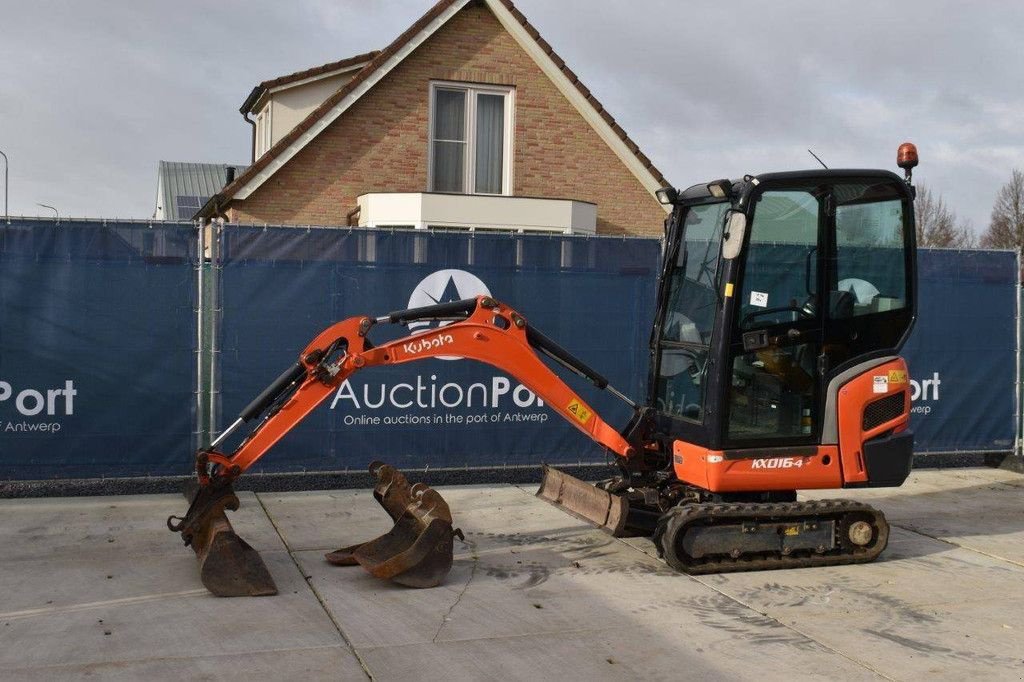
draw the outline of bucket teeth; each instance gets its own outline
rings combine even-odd
[[[368,469],[377,479],[373,495],[395,522],[394,527],[386,533],[370,541],[342,548],[326,555],[328,562],[337,565],[359,565],[372,575],[411,587],[424,588],[439,585],[450,571],[453,561],[453,536],[461,536],[461,531],[453,530],[450,510],[446,502],[438,492],[422,483],[410,485],[403,474],[390,465],[375,461]]]

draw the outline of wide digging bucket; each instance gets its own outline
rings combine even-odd
[[[627,530],[627,522],[629,515],[629,502],[623,497],[607,492],[548,465],[544,465],[542,482],[536,496],[580,519],[597,526],[617,537],[635,534]]]
[[[463,536],[459,530],[453,530],[450,508],[438,492],[421,483],[410,486],[404,475],[393,467],[379,462],[370,464],[370,471],[377,479],[373,495],[396,523],[391,530],[375,539],[340,549],[326,555],[328,562],[337,565],[359,565],[372,575],[410,587],[427,588],[441,584],[451,569],[453,561],[453,536]]]
[[[186,544],[192,547],[199,562],[201,582],[213,594],[220,597],[265,596],[278,594],[277,587],[259,553],[235,533],[225,513],[225,509],[233,511],[239,508],[239,500],[230,486],[215,490],[208,486],[185,494],[192,499],[188,514],[175,525],[170,518],[168,524],[171,529],[180,532]]]

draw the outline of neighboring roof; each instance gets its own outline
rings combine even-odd
[[[244,114],[250,111],[263,92],[278,87],[307,79],[325,75],[337,71],[341,71],[367,63],[379,54],[381,50],[374,50],[369,52],[289,74],[265,81],[255,86],[241,106],[240,111]]]
[[[163,208],[165,220],[190,220],[202,205],[225,186],[227,169],[233,167],[236,173],[240,173],[247,169],[245,165],[178,162],[159,161],[157,206]]]
[[[375,56],[345,84],[306,117],[201,209],[197,216],[209,217],[217,213],[220,205],[233,198],[244,199],[290,159],[402,60],[467,4],[471,0],[440,0],[408,29]],[[663,175],[572,71],[510,0],[482,0],[514,38],[534,57],[544,59],[552,69],[545,69],[545,64],[538,63],[555,84],[617,154],[652,195],[659,188],[669,184]],[[564,90],[558,78],[566,84]]]

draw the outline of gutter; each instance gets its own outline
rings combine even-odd
[[[256,141],[256,123],[249,116],[253,107],[265,90],[262,86],[255,86],[241,106],[239,110],[243,118],[251,127],[251,159],[250,164],[254,163],[256,159],[255,155]]]
[[[220,192],[210,197],[200,208],[192,218],[192,220],[202,220],[207,219],[222,218],[227,222],[227,216],[224,210],[225,197]]]

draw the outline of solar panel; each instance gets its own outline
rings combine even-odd
[[[178,219],[189,219],[197,212],[208,199],[208,197],[189,195],[177,195],[175,199]]]

